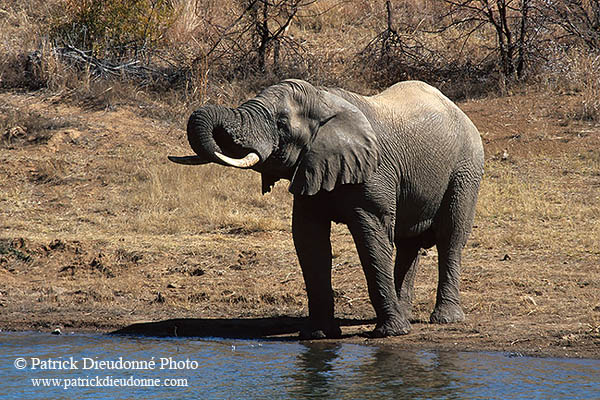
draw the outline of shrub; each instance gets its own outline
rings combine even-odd
[[[57,46],[71,46],[89,53],[94,57],[105,59],[120,60],[131,58],[139,59],[149,57],[149,52],[157,47],[163,38],[165,33],[176,17],[175,12],[169,0],[65,0],[57,4],[55,21],[50,26],[50,37]]]
[[[571,115],[570,118],[592,121],[600,121],[600,52],[594,55],[590,54],[583,56],[580,54],[574,54],[569,57],[569,66],[566,77],[566,81],[569,82],[570,89],[575,92],[579,92],[581,99],[579,105],[574,111],[575,115]]]

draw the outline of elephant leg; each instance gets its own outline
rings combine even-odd
[[[467,182],[459,184],[455,182],[451,186],[446,194],[442,204],[441,212],[436,231],[436,245],[438,252],[438,265],[439,275],[436,304],[430,319],[432,323],[450,323],[463,321],[465,316],[461,306],[459,292],[461,259],[462,251],[472,227],[477,196],[478,181],[471,183]]]
[[[395,286],[398,299],[402,310],[406,319],[410,320],[412,317],[412,304],[414,297],[414,283],[418,268],[418,264],[420,256],[420,245],[412,241],[401,241],[396,244],[397,249],[395,262],[394,275]]]
[[[377,317],[377,323],[372,335],[376,337],[396,336],[406,334],[410,331],[410,324],[399,303],[394,282],[393,247],[393,243],[390,233],[390,229],[383,224],[377,216],[364,212],[358,212],[357,216],[349,226],[350,230],[355,242],[358,253],[367,281],[369,296]]]
[[[457,249],[451,246],[438,246],[438,260],[439,278],[435,308],[429,320],[433,323],[447,323],[460,322],[464,320],[465,316],[460,303],[459,287],[461,254],[461,249]]]
[[[302,270],[308,297],[309,319],[308,326],[299,333],[302,339],[336,338],[341,336],[341,330],[334,318],[334,308],[333,291],[331,281],[331,263],[332,259],[330,238],[331,224],[330,220],[318,216],[317,210],[312,209],[309,202],[295,198],[294,202],[292,222],[292,228],[294,243],[299,261]]]

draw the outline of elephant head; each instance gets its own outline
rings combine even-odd
[[[315,87],[306,82],[298,80],[287,80],[263,90],[259,95],[236,108],[208,105],[197,110],[190,116],[187,127],[188,142],[196,155],[184,157],[168,157],[175,163],[195,165],[213,162],[218,164],[242,168],[251,168],[261,173],[263,193],[268,192],[274,183],[281,178],[291,180],[289,189],[293,194],[313,195],[322,190],[332,191],[336,185],[359,183],[366,181],[379,164],[379,149],[374,131],[366,116],[343,96],[351,95],[344,92]]]

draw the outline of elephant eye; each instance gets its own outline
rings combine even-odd
[[[277,120],[277,125],[278,129],[283,130],[288,130],[288,124],[289,122],[287,117],[285,116],[280,116]]]

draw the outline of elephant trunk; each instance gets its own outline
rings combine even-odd
[[[221,106],[209,105],[197,110],[190,116],[187,127],[187,133],[189,144],[202,160],[240,168],[249,168],[268,157],[267,148],[259,139],[253,126],[249,126],[250,120],[244,117],[240,111]]]

